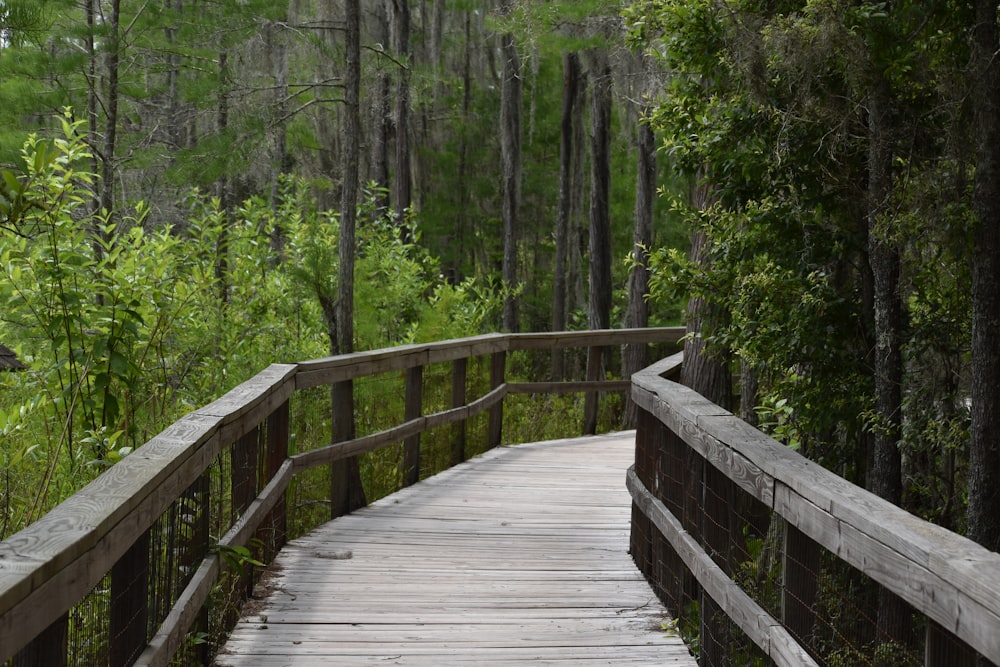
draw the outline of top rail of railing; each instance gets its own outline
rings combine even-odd
[[[0,543],[0,664],[66,664],[67,615],[84,597],[109,591],[111,631],[105,641],[109,664],[166,664],[185,641],[223,567],[220,552],[247,544],[284,504],[285,493],[293,474],[418,435],[429,428],[463,421],[485,410],[491,410],[491,423],[497,420],[504,396],[510,393],[541,393],[619,391],[628,381],[506,382],[504,367],[506,353],[523,350],[602,349],[616,346],[677,342],[684,333],[682,328],[663,328],[522,334],[496,334],[350,354],[294,364],[274,364],[213,402],[186,415],[32,525]],[[388,430],[291,456],[288,452],[288,404],[295,391],[396,371],[406,371],[416,378],[415,414],[407,414],[399,425]],[[154,524],[197,503],[205,504],[204,475],[224,451],[230,456],[234,482],[222,494],[235,516],[224,535],[209,537],[207,529],[190,528],[200,535],[202,556],[176,555],[180,548],[158,557],[149,540]],[[489,392],[470,400],[465,399],[465,370],[455,372],[459,400],[448,409],[429,415],[420,414],[420,374],[412,372],[430,364],[464,361],[485,355],[492,358]],[[149,593],[140,590],[129,603],[120,602],[126,581],[144,580],[159,557],[159,566],[184,557],[184,579],[164,620],[148,617]],[[246,488],[236,486],[237,469],[248,468]],[[490,427],[490,445],[499,444],[499,427]],[[130,617],[140,617],[138,629],[129,629]],[[158,532],[173,534],[180,529],[167,527]]]
[[[635,504],[632,548],[638,564],[665,596],[672,599],[678,618],[692,600],[677,582],[696,579],[700,588],[776,665],[868,664],[847,659],[846,637],[831,631],[833,648],[818,645],[830,620],[815,616],[824,604],[857,630],[861,623],[842,606],[833,605],[836,575],[857,582],[832,564],[835,558],[876,583],[872,616],[871,664],[975,664],[969,648],[1000,665],[1000,555],[946,529],[923,520],[824,469],[686,387],[662,376],[678,373],[683,357],[679,354],[633,375],[632,398],[640,409],[636,462],[627,479]],[[766,574],[745,545],[749,536],[757,540],[757,557],[770,539],[779,555],[773,559],[780,596],[768,603],[766,594],[749,595],[746,572],[753,572],[759,593]],[[884,628],[891,603],[877,593],[879,586],[910,606],[900,616],[902,628]],[[878,658],[872,648],[892,642],[910,643],[916,658]],[[701,600],[702,653],[732,653],[731,646],[708,650],[707,601]],[[702,664],[729,664],[708,654]],[[842,662],[828,662],[828,650],[836,651]],[[764,514],[748,509],[750,502],[760,503]],[[864,597],[865,586],[859,584],[855,597]],[[954,636],[943,640],[941,630]],[[901,656],[909,647],[899,646]]]

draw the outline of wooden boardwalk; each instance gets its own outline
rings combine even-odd
[[[667,615],[627,553],[630,507],[624,472],[634,457],[634,432],[500,448],[382,500],[350,516],[339,518],[290,543],[279,557],[270,595],[239,623],[216,662],[221,667],[259,667],[380,664],[385,665],[539,664],[566,665],[695,665],[682,642],[662,627]]]

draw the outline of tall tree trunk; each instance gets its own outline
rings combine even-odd
[[[503,204],[502,208],[503,230],[503,252],[502,275],[504,285],[507,290],[503,305],[502,326],[505,331],[516,332],[519,328],[518,301],[513,291],[517,286],[517,234],[521,163],[521,143],[520,132],[522,91],[520,62],[513,34],[508,32],[502,39],[503,64],[501,112],[501,146],[503,177]]]
[[[371,167],[370,179],[380,191],[376,195],[376,215],[381,216],[388,212],[390,204],[389,189],[390,185],[389,154],[392,130],[392,84],[391,75],[386,71],[381,71],[376,78],[371,120],[373,135],[370,161]],[[383,2],[378,2],[375,9],[376,19],[375,39],[382,44],[389,43],[392,33],[387,5]]]
[[[394,0],[395,33],[395,48],[397,58],[404,64],[399,73],[396,90],[396,139],[393,205],[398,225],[405,225],[405,215],[412,202],[411,181],[410,126],[410,11],[409,0]]]
[[[901,428],[903,364],[901,348],[903,315],[899,281],[900,275],[900,257],[894,242],[887,238],[887,231],[882,223],[892,185],[891,178],[892,152],[890,109],[892,102],[888,81],[878,72],[868,96],[868,123],[869,145],[868,168],[868,254],[873,280],[873,314],[875,342],[874,372],[875,376],[877,424],[873,434],[874,454],[866,485],[871,492],[899,506],[902,499],[902,462],[898,444]],[[877,631],[880,641],[905,643],[908,612],[902,601],[884,587],[880,587]]]
[[[280,206],[280,176],[285,167],[287,150],[286,125],[288,90],[288,57],[283,39],[277,33],[277,25],[272,22],[266,27],[266,37],[274,85],[271,127],[269,131],[272,150],[270,169],[271,205],[274,211]],[[285,244],[285,233],[279,224],[275,224],[271,232],[271,250],[275,257],[280,257],[283,252]]]
[[[220,231],[217,242],[215,272],[220,302],[227,305],[229,301],[228,268],[228,218],[233,206],[230,182],[228,172],[224,172],[216,184],[216,195],[220,202],[220,208],[223,214],[223,227]],[[229,84],[228,51],[220,51],[218,61],[219,89],[219,98],[217,110],[217,130],[220,135],[224,135],[228,129],[229,117]]]
[[[560,161],[557,208],[555,262],[553,280],[552,321],[552,331],[565,331],[567,316],[567,259],[570,236],[571,196],[574,155],[573,150],[573,116],[578,90],[580,68],[578,54],[567,52],[563,54],[563,100],[560,136]],[[563,355],[561,350],[554,350],[552,354],[552,379],[558,381],[564,377]]]
[[[338,298],[336,306],[336,354],[353,353],[354,323],[354,302],[355,234],[358,193],[361,124],[360,117],[360,0],[348,0],[345,4],[345,61],[344,114],[341,168],[342,179],[338,260]],[[366,504],[357,456],[331,464],[331,494],[332,513],[334,517],[350,512]],[[355,434],[353,383],[349,380],[333,385],[331,390],[334,436],[334,442],[353,439]]]
[[[1000,61],[995,57],[999,46],[996,4],[986,0],[975,0],[975,25],[973,32],[975,75],[975,128],[978,148],[973,199],[973,207],[977,215],[972,258],[972,342],[971,435],[969,462],[967,525],[968,536],[988,549],[1000,552],[1000,338],[997,334],[1000,329]]]
[[[592,68],[594,72],[591,114],[591,179],[589,247],[589,325],[591,329],[609,329],[612,296],[611,275],[610,170],[611,72],[604,51],[597,51],[592,60]],[[595,381],[603,378],[606,362],[606,348],[589,348],[587,363],[587,380]],[[596,433],[597,419],[598,395],[595,391],[586,394],[584,408],[584,434]]]
[[[648,254],[653,242],[653,229],[652,220],[656,183],[656,155],[655,139],[651,126],[646,122],[640,122],[637,131],[637,169],[633,255],[633,264],[628,283],[628,307],[624,324],[628,328],[643,328],[649,325],[649,308],[646,298],[649,288]],[[623,378],[627,378],[647,365],[646,345],[642,344],[625,345],[623,357]],[[631,399],[631,393],[626,391],[625,402],[625,428],[634,428],[637,420],[636,406]]]
[[[591,171],[589,261],[590,271],[589,325],[593,329],[610,329],[610,317],[612,292],[611,281],[610,183],[610,133],[611,111],[611,70],[606,61],[606,55],[602,53],[595,58],[599,63],[594,69],[591,122]]]
[[[384,73],[377,76],[374,127],[374,138],[372,142],[372,154],[371,158],[372,170],[371,179],[381,191],[376,196],[377,203],[376,207],[378,216],[388,213],[391,201],[389,193],[390,186],[389,151],[391,142],[392,124],[390,111],[392,103],[392,84],[391,77]]]
[[[88,58],[87,69],[88,90],[87,101],[88,142],[90,146],[99,146],[98,135],[99,121],[98,110],[100,106],[100,87],[98,79],[98,58],[95,33],[97,23],[96,10],[97,0],[85,0],[85,19],[87,27],[86,38],[86,49]],[[91,172],[96,174],[101,172],[98,152],[93,150],[91,160]],[[95,194],[93,205],[94,211],[98,213],[100,205],[100,198]]]
[[[458,284],[463,279],[462,270],[466,253],[466,229],[468,225],[468,212],[469,200],[466,173],[469,153],[468,130],[471,118],[472,84],[472,61],[473,53],[472,30],[472,12],[466,12],[464,22],[464,41],[462,67],[462,122],[459,143],[456,183],[458,190],[458,208],[455,219],[455,234],[457,248],[455,254],[456,260],[455,265],[449,273],[449,278],[453,284]],[[475,265],[474,253],[469,262]]]
[[[589,233],[585,210],[585,204],[588,178],[587,173],[588,156],[586,120],[589,103],[588,96],[588,74],[582,71],[579,86],[579,96],[574,113],[573,124],[573,153],[576,157],[573,166],[572,183],[570,199],[570,233],[568,291],[569,290],[567,312],[580,311],[587,309],[587,297],[585,284],[583,255]]]
[[[101,152],[100,208],[110,216],[114,209],[114,191],[119,103],[119,85],[121,36],[120,29],[120,0],[112,0],[110,7],[111,12],[108,27],[107,65],[106,69],[107,85],[104,101],[105,117],[105,134]]]
[[[707,345],[704,334],[724,324],[726,316],[724,309],[701,297],[689,299],[686,318],[687,337],[684,346],[684,363],[682,371],[682,383],[727,410],[731,410],[733,405],[732,381],[730,369],[730,351],[714,349]],[[690,257],[701,270],[710,270],[710,241],[703,231],[699,230],[692,234]]]

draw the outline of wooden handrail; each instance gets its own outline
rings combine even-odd
[[[297,390],[445,362],[465,363],[468,358],[492,355],[494,386],[487,394],[438,413],[415,417],[388,430],[289,457],[287,451],[278,452],[284,460],[217,545],[197,566],[193,576],[151,641],[141,640],[145,648],[134,664],[163,665],[178,649],[222,570],[218,549],[245,546],[266,519],[278,507],[293,476],[308,469],[390,444],[442,425],[460,422],[487,409],[492,412],[490,439],[499,439],[498,411],[510,391],[539,392],[621,390],[621,382],[506,384],[502,364],[507,352],[679,341],[684,329],[670,328],[524,334],[494,334],[436,343],[411,345],[290,364],[275,364],[213,402],[180,419],[37,522],[0,543],[0,663],[4,663],[35,639],[53,630],[77,602],[85,597],[146,534],[161,515],[189,490],[224,450],[242,438],[252,437],[286,407]],[[66,659],[54,652],[38,660],[39,664],[55,664]],[[287,442],[287,433],[272,434],[275,447]]]
[[[693,391],[661,376],[678,369],[682,358],[678,355],[633,375],[632,399],[650,418],[641,422],[636,442],[653,442],[660,428],[676,437],[739,487],[808,538],[874,580],[991,661],[1000,665],[1000,554],[906,512],[799,455]],[[629,473],[629,486],[637,509],[658,527],[705,589],[721,593],[713,600],[779,665],[807,664],[808,652],[801,646],[790,647],[788,632],[744,596],[724,593],[739,590],[735,582],[716,568],[706,566],[703,536],[694,535],[694,544],[654,490],[646,487],[659,484],[657,479],[641,480],[634,467]]]

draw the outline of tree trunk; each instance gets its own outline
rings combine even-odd
[[[404,227],[405,234],[406,213],[412,202],[411,182],[410,125],[410,13],[409,0],[394,0],[395,32],[395,48],[397,58],[404,64],[399,73],[396,90],[396,135],[393,205],[397,223]]]
[[[215,275],[220,302],[224,304],[229,304],[228,233],[228,218],[233,205],[228,172],[222,174],[216,184],[216,195],[219,200],[223,218],[223,228],[219,231],[216,252]],[[229,120],[229,92],[228,51],[221,51],[219,55],[218,68],[220,89],[217,111],[217,131],[221,136],[227,131]]]
[[[1000,381],[1000,279],[1000,64],[995,55],[998,48],[998,30],[996,4],[985,0],[976,0],[973,39],[975,70],[975,128],[978,149],[973,198],[973,206],[978,218],[974,234],[972,262],[972,342],[971,435],[969,462],[967,525],[968,536],[988,549],[1000,552]]]
[[[593,85],[591,125],[591,176],[589,249],[590,253],[589,272],[590,295],[589,304],[589,324],[592,329],[610,329],[611,296],[610,176],[611,71],[602,52],[597,58],[600,64],[594,68],[596,72]]]
[[[106,78],[107,76],[106,91],[103,103],[106,115],[105,122],[105,134],[101,154],[100,208],[110,216],[114,208],[115,157],[117,148],[118,113],[119,103],[120,26],[120,0],[111,0],[110,23],[107,27],[108,40]]]
[[[726,323],[726,314],[723,308],[701,297],[689,299],[686,321],[687,335],[684,347],[684,363],[682,371],[682,383],[723,408],[731,411],[733,403],[732,382],[730,368],[730,352],[726,350],[712,349],[707,346],[704,334]],[[703,231],[697,229],[692,236],[690,254],[691,260],[705,271],[711,270],[710,241]],[[705,188],[697,188],[692,196],[696,207],[704,208],[709,205],[710,195]]]
[[[286,161],[287,146],[285,118],[287,114],[288,84],[288,61],[287,52],[283,41],[277,33],[276,25],[272,23],[267,25],[266,40],[271,59],[272,76],[274,83],[271,135],[270,139],[273,150],[270,167],[271,205],[273,210],[277,210],[280,204],[279,180]],[[272,229],[270,242],[272,253],[279,258],[285,249],[285,232],[278,223]]]
[[[567,259],[570,236],[569,232],[571,212],[571,197],[574,156],[573,147],[573,116],[578,90],[580,65],[578,54],[566,52],[563,57],[563,102],[561,120],[560,145],[560,162],[557,209],[555,265],[553,279],[552,322],[552,331],[565,331],[567,316]],[[554,350],[552,354],[552,380],[561,381],[564,375],[562,350]]]
[[[502,275],[504,286],[508,291],[505,295],[503,307],[502,328],[511,333],[519,330],[518,301],[513,291],[517,286],[517,228],[521,167],[521,145],[520,132],[522,87],[519,57],[512,32],[502,37],[503,67],[501,113],[501,147],[503,178],[503,204],[502,208],[503,230],[503,252]]]
[[[640,122],[637,131],[637,170],[633,256],[633,264],[628,283],[628,308],[625,320],[626,328],[643,328],[648,326],[649,310],[646,296],[649,291],[648,253],[653,244],[653,233],[652,218],[656,184],[656,154],[655,139],[651,126],[645,122]],[[627,378],[647,365],[646,345],[642,344],[625,345],[622,378]],[[637,422],[637,410],[629,392],[625,394],[625,428],[634,428]]]
[[[358,191],[360,148],[360,0],[348,0],[345,4],[345,68],[344,113],[341,168],[342,180],[340,222],[338,281],[338,298],[336,306],[336,354],[353,353],[354,321],[354,296],[355,234]],[[366,505],[357,456],[331,464],[332,516],[338,516]],[[331,398],[334,421],[334,441],[353,439],[355,434],[353,388],[351,380],[333,385]]]
[[[595,72],[592,99],[591,122],[591,177],[589,255],[589,325],[591,329],[609,329],[612,294],[611,273],[610,183],[611,71],[603,52],[598,52],[594,59],[592,68]],[[606,348],[590,348],[587,361],[587,380],[594,381],[603,378],[606,364]],[[598,393],[592,392],[585,395],[584,416],[584,434],[596,433],[598,404]]]
[[[892,149],[890,111],[892,102],[888,81],[879,74],[868,96],[868,120],[869,146],[868,169],[868,252],[874,287],[873,297],[875,348],[874,371],[875,375],[877,424],[873,436],[874,450],[873,465],[869,471],[867,486],[871,492],[899,506],[902,499],[902,463],[898,443],[901,427],[903,365],[901,348],[902,332],[902,305],[900,293],[900,257],[894,243],[887,238],[882,219],[891,190]],[[902,601],[884,587],[880,587],[877,632],[880,641],[906,643],[908,613]],[[877,659],[876,664],[889,664]]]
[[[587,299],[584,276],[583,253],[589,232],[584,209],[586,194],[588,152],[586,122],[588,102],[588,74],[581,73],[579,88],[579,96],[574,113],[573,126],[573,154],[577,157],[573,165],[572,186],[570,200],[570,235],[568,288],[569,292],[567,312],[587,309]]]
[[[86,38],[86,47],[88,59],[87,68],[88,91],[87,98],[88,144],[92,146],[98,146],[98,133],[99,123],[98,110],[100,106],[100,88],[98,80],[98,59],[95,34],[96,26],[96,10],[97,0],[85,0],[85,19],[87,27]],[[99,158],[97,151],[92,151],[91,172],[96,174],[101,172]],[[93,205],[95,212],[99,211],[100,199],[95,195]]]
[[[376,216],[388,214],[390,203],[389,189],[390,187],[389,151],[391,143],[392,127],[392,81],[389,71],[380,71],[376,78],[374,98],[370,120],[372,132],[370,163],[371,167],[369,178],[380,191],[375,194],[376,202]],[[376,5],[374,12],[376,16],[374,38],[379,44],[388,44],[391,39],[391,29],[388,9],[385,3],[380,1]]]

